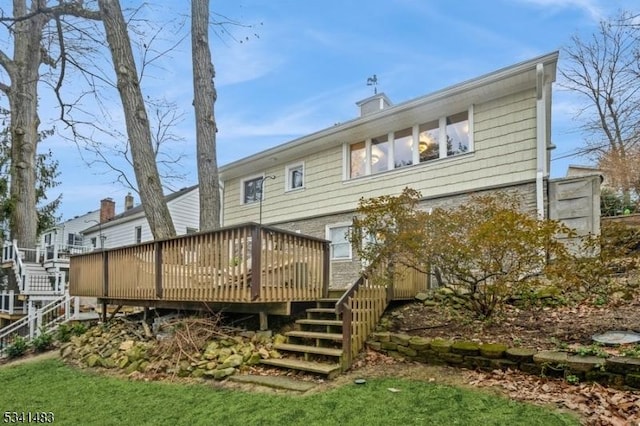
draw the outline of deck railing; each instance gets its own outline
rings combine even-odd
[[[354,358],[364,347],[366,339],[374,329],[388,304],[392,300],[413,298],[419,291],[426,291],[429,287],[429,275],[408,267],[399,265],[392,265],[387,262],[377,261],[371,264],[362,274],[355,283],[351,285],[338,301],[335,306],[336,315],[342,315],[343,344],[343,369],[348,369],[351,365]]]
[[[85,253],[93,250],[93,248],[91,247],[79,245],[59,244],[49,244],[44,247],[44,252],[43,261],[68,261],[71,255]]]
[[[19,293],[15,292],[12,290],[3,290],[0,294],[0,312],[11,315],[22,314],[27,314],[27,305],[23,301],[19,299]]]
[[[325,295],[328,287],[328,241],[251,223],[209,232],[190,234],[170,239],[72,256],[70,263],[70,291],[71,295],[126,300],[148,300],[258,303],[314,300]]]

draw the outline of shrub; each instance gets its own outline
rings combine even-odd
[[[72,336],[78,336],[84,334],[87,330],[86,324],[81,323],[77,323],[73,324],[60,324],[56,330],[56,340],[60,342],[68,342]]]
[[[524,212],[522,200],[516,196],[501,193],[489,196],[473,196],[468,202],[453,209],[436,208],[429,213],[419,208],[420,192],[406,188],[399,197],[386,196],[367,200],[361,199],[350,239],[359,257],[369,262],[383,259],[392,263],[400,263],[421,271],[428,271],[430,265],[440,285],[446,284],[459,296],[469,301],[465,305],[481,318],[488,318],[515,294],[535,294],[530,291],[540,286],[550,257],[559,261],[570,257],[566,247],[554,237],[561,234],[573,237],[573,232],[556,221],[539,220],[532,214]]]
[[[62,343],[67,342],[69,341],[72,335],[72,330],[70,325],[68,324],[60,324],[56,330],[56,340]]]
[[[36,352],[43,352],[50,348],[53,342],[53,335],[42,330],[37,336],[33,338],[32,344]]]
[[[21,336],[16,336],[11,344],[6,347],[6,353],[9,358],[16,358],[20,357],[25,354],[28,348],[28,344],[25,338]]]

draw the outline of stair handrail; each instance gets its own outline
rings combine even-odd
[[[53,330],[61,323],[71,318],[70,304],[71,298],[68,292],[56,299],[36,311],[36,320],[35,335],[39,334],[42,332],[48,332]],[[64,312],[56,316],[47,315],[60,309],[64,304]]]
[[[374,329],[377,322],[391,299],[393,292],[393,279],[384,284],[365,286],[371,284],[371,279],[375,278],[376,273],[381,266],[383,266],[381,259],[377,259],[363,271],[361,275],[345,292],[335,304],[335,311],[337,315],[342,315],[343,349],[342,369],[347,370],[352,364],[353,357],[364,347],[364,343],[368,334]],[[379,297],[382,291],[384,291],[384,300],[380,297],[374,300],[374,311],[368,321],[365,321],[362,327],[355,327],[355,334],[352,328],[354,320],[353,315],[353,305],[358,304],[357,297],[360,290],[365,290],[364,293],[368,291],[375,293],[377,290]],[[390,265],[386,268],[386,273],[392,275],[392,269]],[[360,335],[358,332],[362,333],[363,329],[366,335]]]
[[[43,332],[50,332],[54,330],[61,324],[70,320],[73,314],[71,312],[71,301],[72,297],[67,292],[62,296],[58,297],[41,308],[34,311],[29,312],[28,315],[5,327],[0,330],[0,356],[11,342],[10,337],[15,334],[17,334],[30,340],[36,336]],[[64,307],[64,313],[57,315],[50,315],[62,307]]]

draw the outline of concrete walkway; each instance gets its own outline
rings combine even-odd
[[[247,375],[236,375],[228,377],[228,380],[236,383],[253,384],[278,389],[300,392],[305,392],[312,389],[317,385],[313,383],[297,380],[281,376],[269,376]]]

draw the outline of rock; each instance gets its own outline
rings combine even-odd
[[[213,373],[213,378],[216,380],[221,380],[227,377],[232,375],[236,372],[235,368],[230,367],[225,369],[215,370]]]
[[[409,347],[413,349],[418,351],[425,350],[430,348],[430,340],[428,339],[416,336],[414,336],[409,339]]]
[[[424,292],[419,292],[421,293],[416,294],[415,299],[421,302],[423,302],[430,298],[430,296],[429,294]]]
[[[604,358],[593,356],[583,356],[576,355],[572,356],[568,356],[567,360],[567,364],[569,368],[572,372],[586,372],[604,366],[605,362]]]
[[[282,356],[279,352],[275,350],[271,350],[270,352],[269,350],[269,357],[274,359],[278,359],[282,358]]]
[[[455,342],[451,345],[450,352],[458,354],[465,356],[475,356],[479,355],[479,346],[477,343],[468,341],[459,341]]]
[[[60,355],[62,358],[66,358],[72,355],[74,350],[74,346],[72,342],[68,342],[66,343],[65,343],[61,346],[59,351]]]
[[[197,378],[203,377],[205,374],[206,373],[204,369],[198,368],[196,369],[195,369],[191,372],[191,376]]]
[[[272,330],[260,330],[262,331],[257,331],[255,337],[258,342],[268,342],[272,339],[273,335],[273,334]]]
[[[258,352],[262,359],[268,359],[269,357],[269,351],[265,348],[260,348],[258,351]]]
[[[397,334],[393,333],[395,334],[391,334],[390,339],[391,337],[391,342],[397,343],[398,345],[407,346],[409,345],[409,343],[411,336],[410,336],[406,334]]]
[[[132,340],[127,340],[120,343],[119,348],[119,350],[123,351],[127,351],[131,349],[135,344],[136,343]]]
[[[99,355],[95,354],[91,354],[85,359],[85,363],[90,367],[97,367],[102,366],[102,359]]]
[[[533,355],[533,359],[536,364],[547,364],[553,366],[566,365],[568,357],[568,355],[566,352],[552,351],[542,351]]]
[[[223,368],[236,367],[242,365],[243,361],[243,356],[238,354],[233,354],[228,357],[228,358],[224,360],[220,368],[225,369]]]
[[[523,362],[526,363],[533,363],[533,358],[537,351],[533,349],[525,348],[508,348],[505,352],[506,358],[512,361],[519,363]]]
[[[122,369],[126,368],[129,364],[130,362],[128,358],[129,357],[124,357],[120,359],[117,364],[118,368]]]
[[[374,340],[380,342],[389,342],[391,338],[391,333],[389,332],[374,332],[372,335]]]
[[[433,307],[438,306],[438,302],[434,300],[425,300],[423,303],[424,307],[425,306]]]
[[[449,352],[451,347],[453,343],[452,341],[440,339],[435,339],[433,340],[432,340],[430,345],[432,350],[439,353],[445,353]]]
[[[275,345],[282,344],[287,342],[287,337],[283,335],[279,334],[276,334],[273,338],[273,342]]]
[[[260,363],[261,359],[262,359],[261,355],[257,352],[253,352],[250,357],[246,362],[246,364],[252,366]]]
[[[218,361],[222,362],[231,355],[233,354],[233,351],[228,347],[224,347],[219,350],[217,360],[218,358]]]
[[[500,344],[482,344],[479,346],[480,354],[485,357],[495,359],[502,358],[506,350],[508,349],[506,345]]]

